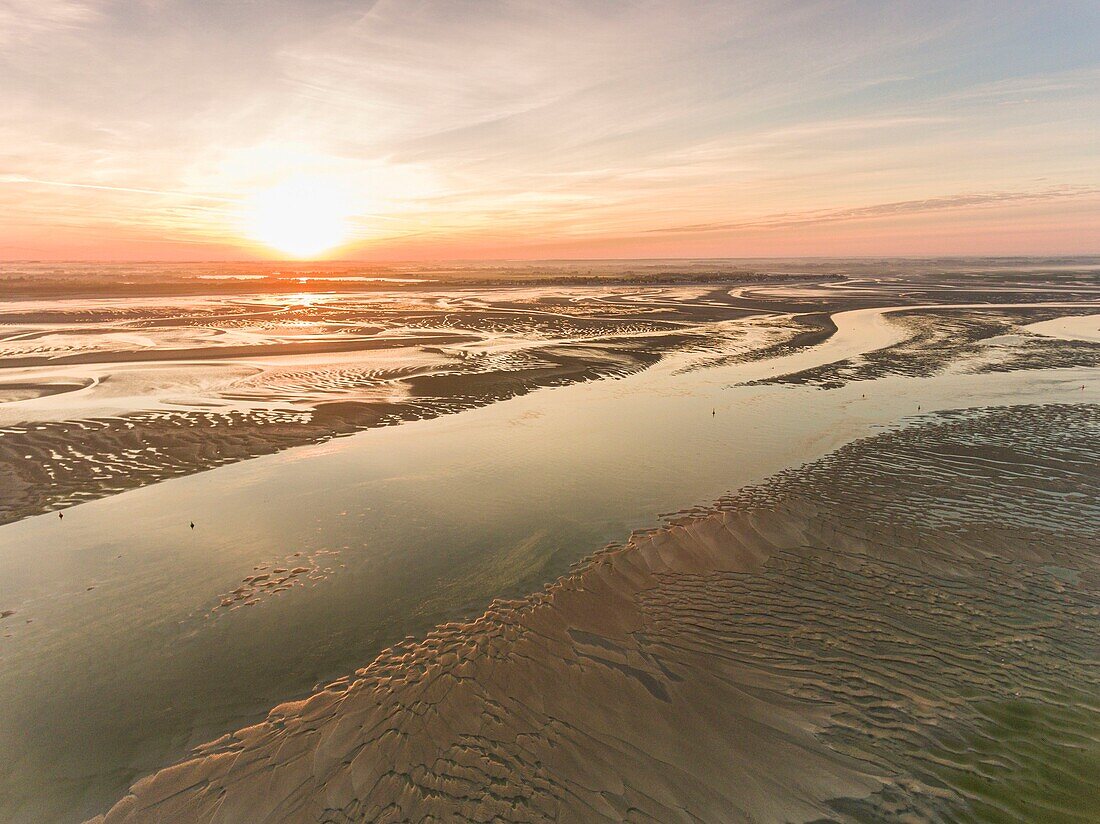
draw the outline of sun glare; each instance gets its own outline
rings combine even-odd
[[[245,218],[245,232],[254,240],[280,252],[296,258],[312,258],[330,251],[347,241],[350,233],[351,210],[347,190],[336,181],[318,178],[292,180],[258,193],[250,200]]]

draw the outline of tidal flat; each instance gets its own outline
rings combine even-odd
[[[1097,260],[1066,261],[818,262],[643,264],[288,274],[185,270],[151,281],[78,271],[82,298],[13,287],[0,305],[0,751],[0,818],[6,821],[391,821],[437,819],[544,821],[1089,821],[1090,779],[1100,758],[1097,584],[1100,405]]]

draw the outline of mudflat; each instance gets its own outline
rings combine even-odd
[[[987,409],[934,416],[913,428],[856,442],[823,460],[721,500],[708,515],[693,515],[598,553],[536,596],[494,603],[482,616],[388,649],[367,667],[202,748],[192,758],[140,782],[100,821],[393,821],[439,819],[526,821],[955,820],[968,814],[982,820],[1086,821],[1092,815],[1091,786],[1098,761],[1096,627],[1100,500],[1100,405]]]
[[[187,821],[614,820],[795,821],[1015,820],[1088,821],[1088,783],[1097,766],[1097,447],[1100,423],[1097,262],[1081,261],[809,262],[576,265],[251,275],[232,269],[160,271],[152,287],[139,270],[28,279],[0,304],[0,624],[0,749],[20,754],[0,764],[0,819],[15,821]]]

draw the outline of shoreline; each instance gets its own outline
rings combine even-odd
[[[1095,343],[1043,339],[1025,329],[1029,321],[1096,310],[1052,298],[1031,309],[1001,302],[958,311],[917,301],[897,305],[897,289],[848,282],[843,288],[763,288],[725,298],[707,290],[497,293],[479,300],[444,294],[434,306],[403,300],[394,310],[363,300],[253,311],[254,305],[186,307],[97,307],[86,319],[49,317],[90,333],[55,339],[61,346],[100,346],[113,335],[126,346],[174,346],[198,339],[219,345],[287,339],[301,323],[311,339],[381,330],[468,327],[479,340],[431,351],[270,358],[197,372],[185,363],[153,373],[141,364],[105,369],[96,385],[14,405],[37,410],[26,452],[64,481],[72,468],[66,443],[84,450],[90,477],[81,493],[107,488],[134,465],[155,472],[187,456],[128,453],[193,438],[195,460],[223,459],[228,446],[248,458],[255,445],[250,414],[281,439],[264,458],[110,497],[58,516],[23,519],[0,535],[7,616],[0,632],[10,713],[3,735],[27,742],[27,756],[5,767],[5,818],[29,821],[99,813],[132,782],[182,756],[193,745],[259,719],[280,700],[335,682],[410,632],[419,639],[443,621],[471,622],[494,596],[518,597],[558,578],[576,557],[672,510],[676,520],[708,514],[690,502],[712,500],[730,485],[750,484],[865,435],[922,422],[912,414],[986,404],[1095,402]],[[165,410],[112,418],[87,428],[43,417],[142,402],[160,402]],[[330,445],[298,445],[316,410],[326,433],[436,417]],[[760,358],[808,370],[765,385],[744,385]],[[679,687],[640,653],[614,659],[641,671],[672,696]],[[558,392],[518,397],[511,389],[523,383],[563,386]],[[769,597],[778,603],[803,586],[797,577]],[[569,636],[567,643],[603,660],[610,654]],[[33,347],[53,343],[37,328],[25,338]],[[754,318],[742,317],[746,301],[769,306]],[[773,562],[806,564],[805,556],[779,553]],[[848,511],[857,523],[869,515],[818,505],[816,512]],[[846,328],[846,344],[820,346]],[[1070,579],[1080,576],[1070,565],[1052,564]],[[586,671],[597,665],[582,655],[576,667]],[[810,355],[787,361],[797,345]],[[830,612],[802,625],[833,620]]]
[[[565,341],[531,341],[518,364],[509,363],[506,352],[497,366],[481,372],[475,362],[474,370],[444,359],[439,364],[370,375],[364,384],[375,397],[342,399],[336,394],[296,405],[233,409],[172,409],[96,417],[15,423],[0,428],[0,463],[9,469],[1,485],[0,525],[130,489],[303,445],[321,443],[373,428],[432,418],[490,404],[541,389],[595,380],[622,378],[655,365],[675,353],[700,347],[701,328],[671,327],[661,331]],[[828,389],[844,384],[845,368],[853,359],[884,360],[884,367],[848,369],[852,379],[913,370],[890,365],[899,351],[915,362],[920,357],[943,364],[956,353],[931,336],[936,327],[921,316],[964,310],[1072,318],[1076,314],[1092,310],[1096,304],[1049,301],[1032,303],[899,305],[822,311],[789,316],[754,315],[750,319],[773,325],[771,337],[735,354],[718,353],[700,362],[707,367],[737,364],[746,372],[737,382],[751,384],[811,382]],[[1089,341],[1048,339],[1051,353],[1060,345],[1077,347],[1059,361],[1045,351],[1018,359],[1021,365],[1094,365],[1100,361],[1100,346]],[[398,342],[382,339],[377,341],[317,345],[325,351],[384,349]],[[242,368],[250,364],[214,350],[210,360]],[[123,356],[87,354],[77,360],[107,364]],[[904,351],[911,340],[930,348],[933,355]],[[446,341],[457,344],[480,340],[471,336],[451,335]],[[887,316],[917,319],[911,326],[887,322]],[[80,393],[102,381],[66,384]],[[970,345],[979,344],[988,330],[965,338]],[[1009,333],[1018,322],[1005,320],[999,331]],[[101,456],[112,457],[105,472]],[[55,390],[52,396],[64,398],[66,390]],[[152,445],[154,461],[143,454]],[[744,312],[736,303],[724,308]]]
[[[441,627],[382,652],[372,663],[303,700],[277,706],[262,722],[197,748],[195,757],[143,779],[98,822],[231,820],[260,811],[267,820],[376,820],[432,814],[524,820],[619,820],[630,807],[662,820],[812,819],[860,805],[881,805],[899,791],[926,813],[957,802],[958,782],[949,794],[926,794],[919,782],[901,781],[904,770],[939,769],[913,761],[894,726],[906,717],[917,732],[950,724],[968,730],[981,721],[965,698],[944,700],[965,684],[984,683],[991,698],[1006,692],[992,653],[967,656],[930,641],[962,631],[995,639],[1016,598],[1041,621],[1062,615],[1057,644],[1089,645],[1084,616],[1070,617],[1096,593],[1100,575],[1096,559],[1066,535],[1055,541],[1028,513],[1028,501],[1050,501],[1042,470],[1005,486],[986,454],[1012,432],[1019,456],[1039,449],[1064,472],[1080,473],[1089,462],[1061,464],[1100,432],[1100,407],[1089,404],[944,413],[917,426],[854,442],[823,459],[716,502],[705,515],[696,512],[591,555],[543,591],[515,601],[494,601],[479,619]],[[904,464],[929,462],[926,444],[974,443],[968,448],[969,460],[949,497]],[[1030,700],[1042,700],[1047,645],[1008,638],[1018,674]],[[1087,503],[1055,505],[1047,519],[1072,512],[1065,529],[1095,543],[1095,493],[1084,476]],[[853,670],[842,661],[871,652],[844,639],[858,627],[883,635],[874,644],[909,649],[904,658],[874,656]],[[833,685],[796,662],[819,660],[819,647],[848,678],[868,667],[864,687]],[[928,592],[961,592],[990,612],[980,627],[945,601],[927,603]],[[856,527],[844,511],[869,494],[880,503],[882,515]],[[853,711],[874,734],[861,744],[842,743]],[[885,453],[894,455],[891,488],[871,493]],[[969,523],[998,522],[996,538],[984,538]],[[820,605],[793,591],[776,603],[774,594],[790,588],[814,590]],[[940,658],[940,672],[915,663],[927,655]],[[1074,584],[1043,571],[1072,568]],[[882,586],[897,592],[885,603],[873,594]],[[948,691],[930,706],[918,695]],[[869,688],[877,703],[855,701]],[[955,666],[968,680],[952,681]],[[914,525],[899,532],[897,518]],[[875,455],[876,469],[861,469]],[[939,506],[923,513],[925,499]]]

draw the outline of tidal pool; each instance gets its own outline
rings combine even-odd
[[[317,446],[299,448],[125,493],[0,527],[0,608],[15,611],[0,623],[0,819],[7,821],[77,821],[105,809],[134,779],[183,755],[188,748],[262,717],[269,707],[364,665],[383,647],[446,620],[478,613],[490,600],[535,590],[602,545],[658,523],[660,514],[699,504],[927,411],[977,406],[1100,400],[1100,383],[1087,368],[876,380],[827,391],[807,387],[745,386],[741,382],[775,372],[775,364],[730,365],[684,372],[685,355],[629,377],[547,390],[443,418],[369,431]],[[249,577],[305,567],[284,592],[259,592],[253,605],[221,602]]]

